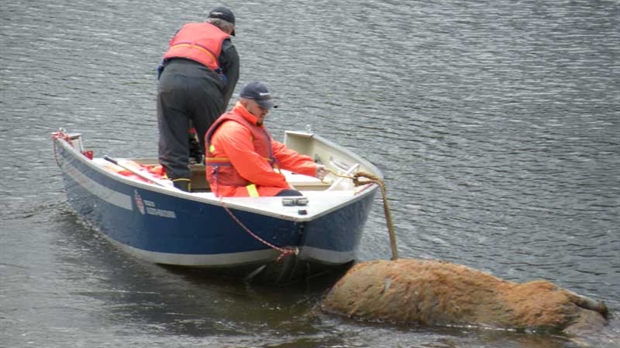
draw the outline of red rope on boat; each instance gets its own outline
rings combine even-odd
[[[277,251],[282,252],[275,261],[277,262],[287,255],[297,255],[299,252],[298,248],[294,247],[288,247],[282,248],[274,245],[266,241],[254,233],[241,222],[232,212],[220,198],[220,204],[231,217],[249,234],[260,242]]]
[[[66,142],[72,146],[73,146],[71,139],[68,134],[64,133],[63,129],[59,129],[57,132],[53,132],[52,135],[53,146],[54,152],[54,157],[57,164],[60,168],[60,164],[57,158],[57,149],[56,140],[58,139],[66,141]]]
[[[67,143],[73,147],[74,147],[70,136],[64,132],[64,128],[63,130],[62,128],[57,131],[52,133],[52,137],[54,148],[54,156],[57,164],[60,168],[60,164],[57,158],[57,149],[56,140],[59,139],[66,141]],[[84,150],[86,151],[81,151],[81,154],[91,160],[93,159],[94,154],[92,150]]]

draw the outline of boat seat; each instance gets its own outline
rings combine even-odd
[[[190,167],[192,175],[191,178],[191,192],[211,192],[209,184],[206,178],[205,166],[200,164],[191,164]]]
[[[339,177],[325,190],[328,191],[342,189],[346,187],[346,182],[352,179],[350,179],[346,177]],[[359,169],[360,165],[359,163],[355,163],[348,169],[343,173],[340,175],[348,176],[352,176]]]
[[[318,178],[306,175],[293,173],[286,170],[282,170],[282,172],[285,176],[288,183],[292,185],[296,189],[302,191],[320,191],[324,190],[329,187],[331,183],[329,182],[319,180]]]

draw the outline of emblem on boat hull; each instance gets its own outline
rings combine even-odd
[[[134,200],[139,211],[142,215],[145,215],[145,206],[143,201],[137,190],[134,190]]]

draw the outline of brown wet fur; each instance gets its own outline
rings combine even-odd
[[[559,288],[551,282],[538,280],[521,284],[503,280],[480,271],[461,265],[435,260],[400,259],[395,261],[371,261],[357,264],[342,278],[338,281],[323,300],[321,307],[324,311],[361,319],[430,325],[469,325],[522,330],[553,331],[563,331],[570,333],[583,327],[599,327],[606,323],[607,309],[605,305]]]

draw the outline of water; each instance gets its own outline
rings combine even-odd
[[[268,116],[268,126],[279,140],[285,129],[311,129],[364,155],[384,171],[401,256],[434,258],[457,262],[518,283],[541,278],[606,303],[617,316],[620,310],[620,3],[616,1],[447,1],[428,3],[397,1],[293,1],[284,2],[227,1],[239,19],[235,41],[242,58],[242,83],[261,79],[273,89],[281,107]],[[263,289],[177,272],[141,262],[118,252],[67,209],[59,170],[54,161],[50,133],[60,127],[81,132],[97,156],[152,156],[156,155],[155,69],[171,35],[186,21],[201,21],[212,5],[190,0],[173,5],[163,1],[17,1],[0,4],[0,164],[4,173],[0,186],[0,347],[576,347],[566,337],[466,329],[448,329],[364,324],[322,314],[316,307],[324,288],[318,285],[292,289]],[[382,206],[378,199],[366,229],[360,256],[363,261],[391,257]],[[620,324],[616,317],[594,346],[606,346],[608,339],[620,336]]]

